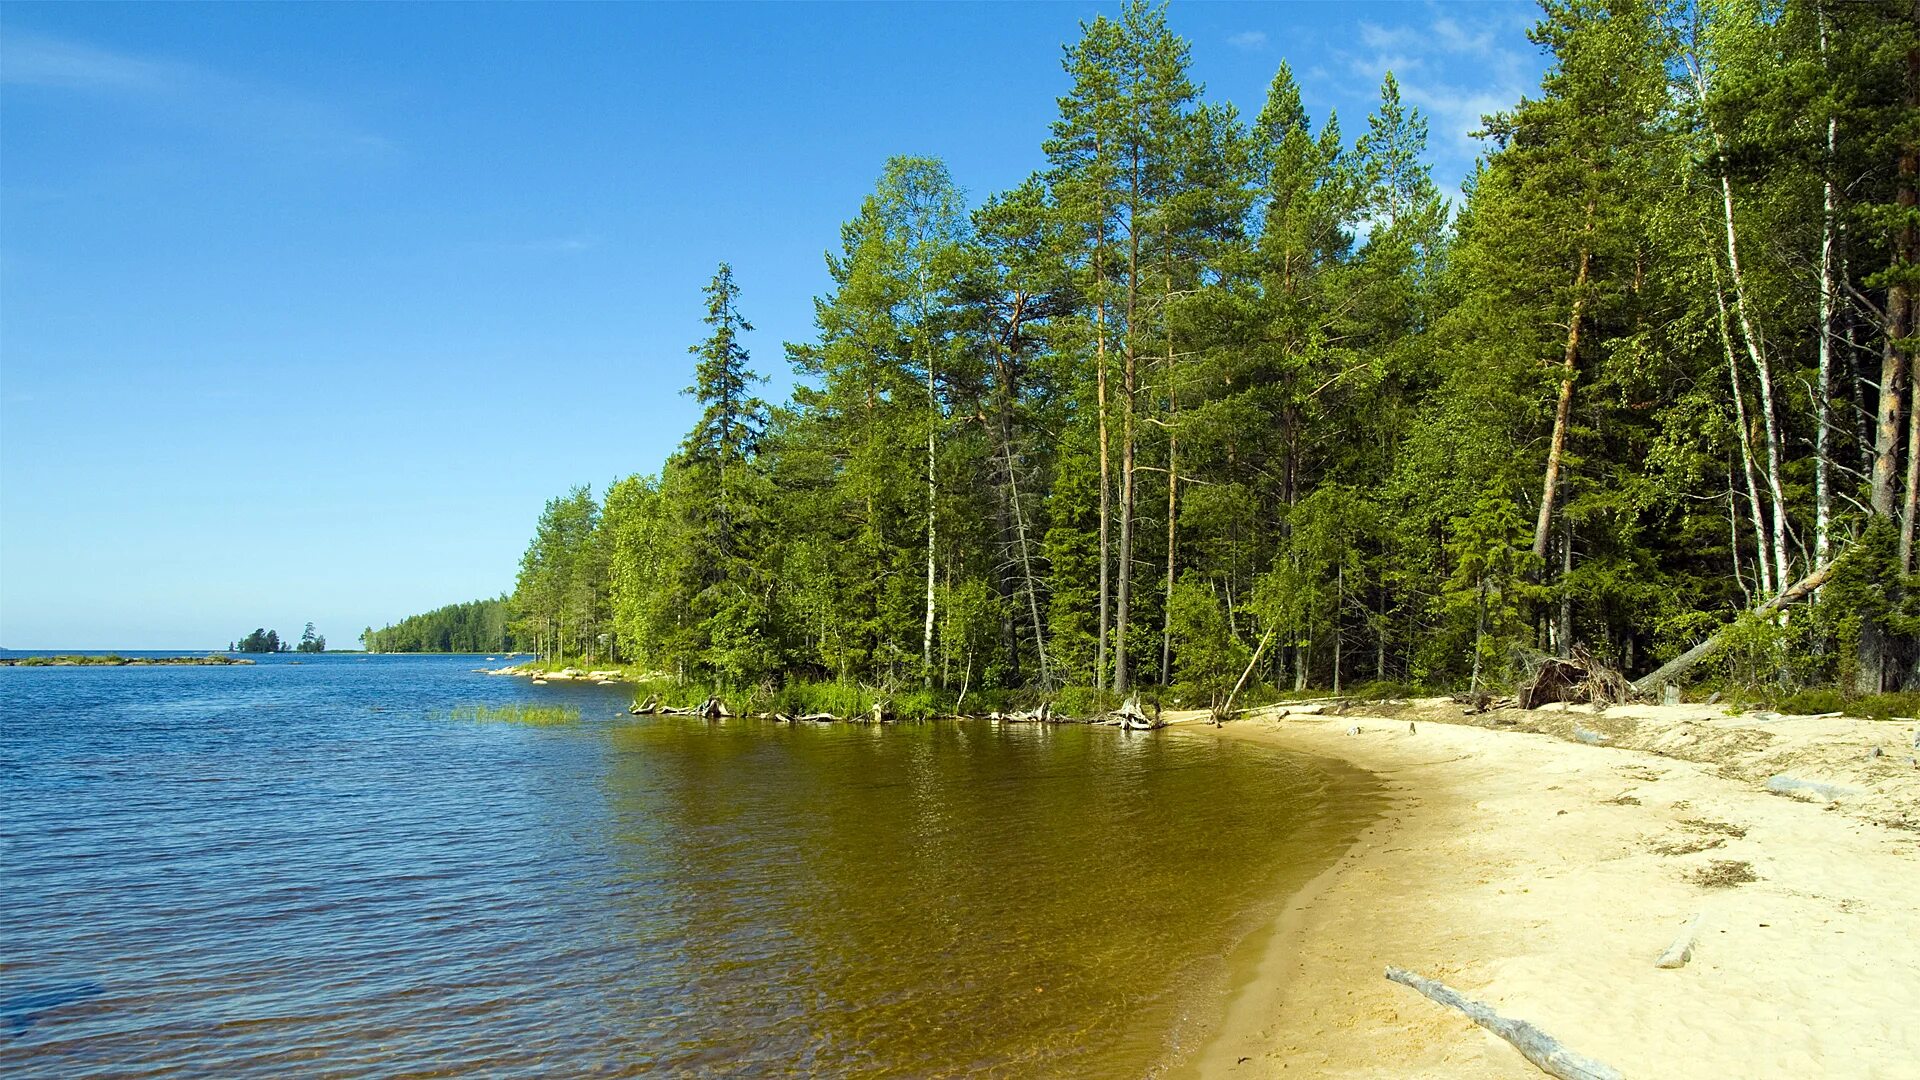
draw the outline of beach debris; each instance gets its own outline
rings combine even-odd
[[[1769,792],[1794,797],[1805,795],[1812,796],[1827,802],[1832,802],[1842,797],[1860,794],[1858,790],[1840,785],[1794,777],[1783,772],[1769,778],[1765,786]]]
[[[1609,1066],[1574,1052],[1531,1023],[1501,1016],[1486,1004],[1470,999],[1451,987],[1397,967],[1387,967],[1385,978],[1415,990],[1436,1003],[1459,1010],[1475,1023],[1506,1041],[1543,1072],[1560,1080],[1622,1080],[1621,1074]]]
[[[1497,697],[1481,689],[1475,692],[1454,694],[1451,699],[1456,703],[1466,705],[1465,715],[1475,715],[1494,710],[1512,707],[1516,703],[1512,697]]]
[[[1361,734],[1363,729],[1358,725],[1354,725],[1349,728],[1346,735],[1353,736]]]
[[[1881,746],[1876,745],[1867,752],[1866,757],[1869,760],[1875,759],[1882,756],[1884,752]]]
[[[1410,721],[1408,729],[1408,734],[1413,735],[1417,733],[1417,729],[1415,723],[1411,722]]]
[[[1520,682],[1516,703],[1523,709],[1534,709],[1548,703],[1563,702],[1575,704],[1590,703],[1599,706],[1624,703],[1632,699],[1635,691],[1624,675],[1607,663],[1595,657],[1582,646],[1574,645],[1567,657],[1542,656],[1530,662],[1531,673]]]
[[[1163,721],[1145,715],[1137,694],[1128,697],[1114,716],[1119,726],[1127,730],[1150,730],[1163,726]]]
[[[1714,859],[1708,866],[1695,869],[1686,875],[1687,880],[1701,888],[1710,889],[1722,889],[1731,888],[1761,880],[1754,871],[1751,863],[1740,860]]]
[[[1610,741],[1610,737],[1602,733],[1586,729],[1576,724],[1574,728],[1574,736],[1577,741],[1590,745],[1604,745]]]
[[[1655,961],[1655,967],[1662,969],[1677,969],[1686,965],[1691,957],[1694,943],[1704,918],[1704,913],[1696,913],[1685,925],[1673,942]]]

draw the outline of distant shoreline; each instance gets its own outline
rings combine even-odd
[[[255,663],[254,659],[218,654],[195,656],[127,657],[117,654],[61,654],[0,657],[0,666],[23,667],[94,667],[178,665],[183,666],[212,666],[251,665]]]

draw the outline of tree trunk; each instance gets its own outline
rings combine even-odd
[[[1829,111],[1826,128],[1826,147],[1823,171],[1823,200],[1819,281],[1816,402],[1815,527],[1814,563],[1819,566],[1827,561],[1831,544],[1831,428],[1833,423],[1831,402],[1835,242],[1837,199],[1832,174],[1836,166],[1837,118]],[[1827,55],[1827,29],[1823,5],[1816,4],[1819,35],[1819,49],[1824,67]]]
[[[1570,522],[1563,514],[1561,532],[1561,559],[1560,592],[1558,611],[1558,631],[1557,654],[1563,658],[1570,656],[1573,643],[1573,621],[1571,593],[1566,583],[1573,565],[1573,538]]]
[[[1106,310],[1103,273],[1097,272],[1099,289],[1096,347],[1100,490],[1099,505],[1098,640],[1094,679],[1096,691],[1103,691],[1106,685],[1109,625],[1110,563],[1109,534],[1111,513],[1110,502],[1111,488],[1107,415]]]
[[[1046,652],[1045,633],[1038,606],[1036,580],[1030,554],[1029,538],[1017,488],[1017,478],[1014,468],[1010,448],[1002,446],[1006,455],[1014,518],[1034,635],[1042,688],[1048,688],[1051,684]]]
[[[924,685],[931,690],[934,682],[932,656],[935,622],[936,584],[936,436],[939,414],[935,385],[934,353],[930,350],[927,360],[928,426],[926,466],[927,498],[927,530],[925,603],[926,607],[923,638],[923,661]]]
[[[1632,682],[1631,686],[1637,693],[1647,693],[1675,681],[1717,651],[1724,642],[1725,627],[1651,673]],[[1845,553],[1752,610],[1754,617],[1765,619],[1802,600],[1829,580]]]
[[[1573,297],[1563,361],[1564,370],[1559,393],[1543,483],[1543,494],[1537,520],[1533,550],[1535,559],[1545,562],[1549,538],[1570,414],[1577,360],[1580,322],[1586,301],[1584,291],[1588,278],[1591,259],[1590,251],[1583,247],[1579,253],[1577,270],[1573,285]],[[1588,206],[1588,229],[1592,227],[1593,206]]]
[[[1905,276],[1920,254],[1920,239],[1912,223],[1916,205],[1916,174],[1920,172],[1920,148],[1909,140],[1901,145],[1897,169],[1896,202],[1901,211],[1902,226],[1895,233],[1886,303],[1886,321],[1872,485],[1872,510],[1876,516],[1893,519],[1895,474],[1899,458],[1903,399],[1914,374],[1905,340],[1913,333],[1912,293]],[[1856,689],[1867,694],[1886,690],[1891,640],[1886,628],[1873,620],[1863,619],[1859,634]],[[1910,467],[1899,555],[1902,571],[1910,571],[1916,475]],[[1909,109],[1920,107],[1920,47],[1908,52],[1905,99]],[[1908,447],[1910,458],[1920,446]]]
[[[1114,686],[1116,694],[1125,694],[1130,686],[1127,637],[1129,628],[1134,504],[1134,474],[1136,443],[1134,416],[1136,385],[1136,337],[1139,284],[1138,267],[1140,246],[1141,176],[1141,149],[1137,145],[1133,149],[1128,208],[1128,250],[1126,316],[1127,320],[1123,350],[1122,451],[1121,484],[1121,532],[1119,544],[1114,653]]]
[[[1744,397],[1738,375],[1738,364],[1733,349],[1726,305],[1718,284],[1716,263],[1714,292],[1718,314],[1718,325],[1728,372],[1742,457],[1742,471],[1748,495],[1749,508],[1757,544],[1756,573],[1761,593],[1770,595],[1774,591],[1772,561],[1755,475],[1758,470],[1753,459],[1750,430],[1744,405]]]
[[[1166,376],[1168,383],[1168,421],[1169,425],[1167,483],[1168,487],[1165,597],[1159,681],[1164,685],[1171,685],[1171,639],[1172,595],[1176,580],[1178,463],[1178,397],[1175,382],[1175,358],[1172,339],[1169,332],[1167,345]]]
[[[1766,434],[1767,466],[1766,470],[1770,499],[1772,566],[1773,579],[1784,584],[1789,578],[1786,536],[1786,507],[1780,479],[1780,441],[1771,386],[1771,365],[1753,319],[1746,296],[1745,277],[1739,260],[1733,196],[1729,179],[1724,170],[1720,176],[1725,244],[1734,296],[1734,305],[1748,357],[1755,369],[1763,423]],[[1713,136],[1717,148],[1723,144],[1717,132]]]

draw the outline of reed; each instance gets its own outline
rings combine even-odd
[[[519,724],[533,726],[558,726],[576,724],[579,720],[579,710],[560,706],[514,704],[505,706],[475,705],[458,707],[451,711],[450,719],[458,721]]]

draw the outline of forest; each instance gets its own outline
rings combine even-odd
[[[1484,121],[1485,154],[1456,201],[1437,189],[1426,161],[1427,123],[1389,75],[1351,140],[1336,116],[1309,117],[1292,69],[1281,65],[1257,116],[1208,99],[1162,9],[1133,1],[1065,47],[1059,105],[1037,174],[971,203],[937,158],[892,158],[825,256],[832,287],[815,301],[817,336],[785,347],[798,387],[783,404],[760,399],[746,291],[724,262],[704,292],[708,336],[690,349],[699,419],[659,470],[555,497],[540,516],[500,628],[462,644],[503,649],[510,633],[545,656],[623,661],[717,688],[824,682],[906,691],[1111,694],[1168,687],[1215,701],[1248,669],[1267,689],[1499,685],[1529,658],[1581,649],[1635,676],[1720,632],[1697,682],[1870,694],[1914,684],[1920,639],[1913,546],[1920,477],[1920,384],[1913,376],[1920,126],[1920,35],[1912,2],[1547,0],[1530,35],[1551,63],[1537,91]],[[411,621],[371,635],[370,649],[412,640]]]
[[[507,599],[502,597],[448,605],[430,612],[408,617],[378,630],[367,627],[360,637],[364,650],[375,653],[438,652],[500,652],[517,648],[515,636],[510,628]]]

